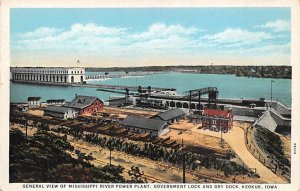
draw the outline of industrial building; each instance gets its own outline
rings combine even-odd
[[[91,96],[75,95],[75,98],[69,103],[68,107],[75,109],[77,112],[78,110],[79,115],[88,114],[90,114],[102,111],[104,106],[104,102],[98,98],[96,97]]]
[[[49,116],[57,118],[66,119],[72,119],[76,117],[77,113],[77,111],[73,109],[68,107],[58,106],[48,106],[48,107],[44,109],[44,114],[45,116]]]
[[[47,105],[62,105],[66,104],[65,101],[65,99],[50,99],[46,101],[47,103]]]
[[[120,123],[121,127],[127,128],[130,131],[136,133],[148,133],[152,136],[159,136],[168,132],[169,132],[169,127],[167,122],[159,119],[154,119],[141,117],[129,116],[128,117],[121,121]]]
[[[21,82],[28,82],[43,83],[47,82],[56,83],[83,83],[85,80],[85,69],[83,68],[76,68],[54,67],[13,67],[15,68],[11,68],[11,77],[12,81]]]
[[[152,117],[152,118],[156,119],[160,119],[169,123],[179,122],[177,121],[181,120],[179,119],[185,116],[186,114],[187,113],[183,110],[178,108],[174,109],[171,109],[160,113]]]
[[[202,119],[201,115],[197,114],[191,114],[186,117],[190,120],[188,121],[194,124],[199,124],[203,121],[201,121]]]
[[[291,128],[291,118],[287,118],[283,116],[273,108],[270,108],[251,126],[256,127],[263,127],[267,129],[272,132],[283,133],[289,132],[290,134]]]

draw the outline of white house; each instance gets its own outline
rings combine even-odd
[[[31,108],[36,107],[40,107],[41,105],[41,97],[28,97],[27,102],[28,100],[28,107]]]

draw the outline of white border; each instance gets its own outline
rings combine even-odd
[[[291,64],[293,68],[292,77],[292,134],[291,149],[292,165],[291,184],[279,185],[277,190],[283,190],[290,191],[295,190],[300,190],[300,131],[300,119],[299,114],[300,102],[299,97],[300,93],[299,86],[300,78],[300,68],[299,64],[300,56],[300,0],[166,0],[162,1],[156,0],[104,0],[100,1],[94,0],[78,0],[74,1],[66,0],[53,0],[49,1],[41,0],[4,0],[1,2],[0,17],[0,38],[1,42],[0,47],[1,51],[0,58],[0,96],[1,100],[0,109],[0,157],[0,190],[32,190],[30,189],[22,189],[22,184],[8,184],[9,163],[8,159],[9,137],[9,103],[9,73],[10,53],[9,49],[10,17],[10,8],[83,8],[128,7],[136,8],[143,7],[229,7],[291,7],[291,20],[292,24],[291,37]],[[296,156],[293,152],[293,143],[297,143]],[[251,190],[249,189],[234,189],[237,190]],[[171,190],[169,189],[155,189],[158,190]],[[213,189],[200,189],[203,190],[215,190]],[[225,188],[218,190],[229,190]],[[41,189],[45,191],[50,189]],[[77,190],[85,190],[83,189],[74,189]],[[200,190],[198,189],[189,189],[192,190]]]

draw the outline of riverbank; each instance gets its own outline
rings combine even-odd
[[[131,73],[160,72],[182,72],[186,73],[205,74],[232,74],[239,77],[267,78],[287,79],[291,79],[292,75],[292,66],[244,66],[212,65],[206,66],[200,65],[202,66],[156,66],[134,67],[123,67],[101,68],[86,68],[86,72],[124,72],[127,74]]]

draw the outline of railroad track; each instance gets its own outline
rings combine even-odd
[[[146,174],[142,175],[148,179],[146,180],[151,180],[152,182],[159,183],[170,183],[166,181],[161,179],[156,178],[152,176],[150,176]],[[97,159],[92,160],[96,163],[97,163],[104,166],[107,165],[107,162]],[[130,169],[124,168],[124,172],[128,173]]]

